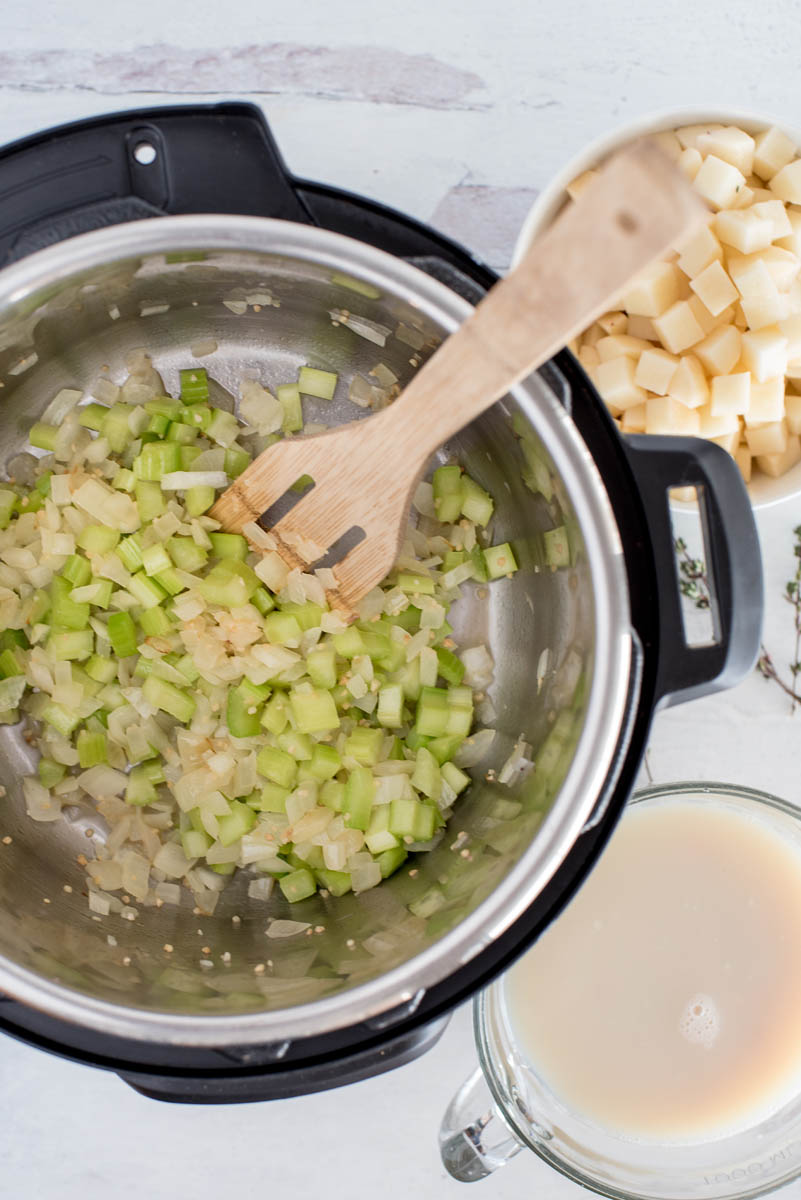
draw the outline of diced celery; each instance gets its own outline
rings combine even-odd
[[[99,525],[86,525],[76,538],[76,545],[91,554],[101,554],[108,553],[116,547],[120,540],[120,532],[107,526]]]
[[[182,847],[185,855],[188,859],[195,859],[204,857],[207,851],[213,843],[212,838],[204,831],[190,829],[183,832],[181,836]]]
[[[350,659],[367,652],[361,631],[354,625],[350,625],[347,629],[333,636],[334,649],[339,656]]]
[[[8,489],[0,489],[0,529],[6,529],[19,506],[19,498],[16,493]]]
[[[508,542],[484,549],[483,553],[488,575],[490,580],[507,576],[517,571],[518,565],[511,547]]]
[[[153,435],[154,439],[164,439],[168,432],[171,423],[168,417],[163,414],[153,414],[150,419],[143,435]]]
[[[197,588],[209,603],[229,608],[241,607],[248,602],[250,598],[260,585],[260,581],[253,570],[245,563],[235,559],[226,559],[213,566],[205,578],[198,581]]]
[[[140,541],[138,535],[134,534],[122,539],[116,547],[115,552],[129,572],[134,572],[142,567],[142,551]]]
[[[289,614],[295,617],[302,631],[319,627],[323,611],[320,606],[312,602],[307,602],[303,604],[295,604],[290,602],[281,604],[281,611]]]
[[[388,825],[389,831],[398,837],[414,839],[415,833],[415,818],[417,809],[421,807],[420,802],[414,799],[396,799],[391,801],[389,808],[390,812]]]
[[[366,766],[360,766],[349,772],[345,788],[343,803],[343,810],[346,826],[364,831],[368,828],[375,789],[375,783],[371,772]]]
[[[25,649],[30,648],[30,643],[28,637],[22,629],[5,629],[0,634],[0,649],[15,649],[18,647]]]
[[[262,786],[260,791],[252,794],[247,800],[248,805],[257,811],[284,813],[286,809],[286,800],[290,793],[289,789],[272,782],[267,782]]]
[[[343,751],[344,755],[354,758],[360,765],[371,766],[378,762],[384,738],[382,729],[357,726],[346,739]]]
[[[126,468],[122,468],[117,471],[112,481],[112,488],[130,493],[134,491],[136,481],[136,477],[130,469]]]
[[[316,881],[311,871],[306,868],[300,868],[280,878],[279,886],[284,896],[288,902],[293,903],[300,901],[314,894],[317,889]]]
[[[218,409],[212,409],[212,418],[206,430],[206,436],[211,440],[225,447],[229,446],[236,438],[240,430],[239,421],[234,414]]]
[[[334,778],[323,783],[319,793],[319,800],[320,804],[331,809],[336,812],[342,812],[344,807],[345,799],[345,784]]]
[[[25,673],[23,664],[17,651],[7,648],[0,653],[0,677],[4,679],[21,676]]]
[[[181,578],[178,572],[171,566],[156,573],[153,578],[164,590],[169,596],[174,596],[186,589],[186,584]]]
[[[467,553],[461,550],[459,551],[448,551],[443,555],[443,559],[441,567],[443,574],[451,570],[455,567],[465,562],[467,558]]]
[[[68,737],[81,722],[81,717],[67,709],[59,703],[48,700],[37,714],[41,719],[52,726],[64,737]]]
[[[161,545],[157,543],[148,547],[142,551],[142,565],[146,575],[151,576],[158,574],[159,572],[170,568],[172,564],[165,548]]]
[[[273,644],[277,645],[298,647],[301,639],[302,631],[297,620],[292,614],[281,611],[273,611],[264,616],[264,631],[268,641]]]
[[[411,785],[432,800],[439,799],[441,792],[441,778],[439,765],[435,758],[427,748],[422,747],[417,750],[415,770],[411,778]]]
[[[165,436],[167,441],[177,443],[183,446],[190,446],[194,444],[197,438],[198,434],[197,430],[192,426],[176,420],[170,424]]]
[[[289,491],[300,493],[304,493],[308,488],[314,484],[314,480],[312,476],[308,474],[302,474],[290,487]]]
[[[147,481],[159,481],[166,474],[180,470],[180,447],[176,444],[171,442],[155,441],[143,445],[141,452],[133,461],[133,470],[137,479]]]
[[[554,567],[565,567],[570,565],[570,547],[565,526],[561,525],[552,530],[546,531],[542,534],[543,539],[545,558],[547,564]]]
[[[174,623],[165,610],[158,605],[142,612],[139,617],[139,624],[144,634],[148,637],[166,636],[174,627]]]
[[[403,863],[408,858],[408,853],[404,846],[400,845],[393,849],[386,850],[377,856],[376,860],[381,871],[382,878],[387,878],[393,874]]]
[[[426,744],[427,748],[437,761],[441,765],[451,758],[459,748],[464,740],[464,736],[455,736],[446,734],[438,737],[426,739]]]
[[[48,639],[47,648],[56,661],[86,660],[93,652],[94,646],[94,634],[90,629],[77,631],[61,631],[52,633]]]
[[[480,526],[486,526],[492,516],[494,508],[494,503],[490,495],[471,478],[465,474],[462,479],[463,496],[462,507],[462,514],[469,520]]]
[[[323,867],[315,870],[314,874],[320,886],[333,896],[338,897],[345,895],[352,888],[351,873],[331,870]]]
[[[57,627],[76,630],[84,629],[89,625],[90,609],[89,603],[78,603],[72,600],[70,595],[71,585],[67,580],[55,575],[50,585],[50,599],[51,603],[50,620],[51,625]]]
[[[86,729],[79,730],[76,746],[81,768],[86,769],[108,761],[108,750],[106,734],[99,732],[90,732]]]
[[[470,776],[465,773],[452,762],[445,762],[440,768],[442,778],[452,789],[457,795],[470,785],[471,781]]]
[[[301,691],[293,689],[289,696],[291,708],[300,733],[312,733],[325,732],[339,728],[340,720],[334,699],[330,692],[324,689]]]
[[[214,489],[209,486],[197,486],[187,489],[185,495],[185,506],[190,516],[199,516],[206,512],[214,503],[216,494]]]
[[[342,762],[340,755],[334,747],[321,743],[316,743],[313,748],[311,761],[303,766],[307,774],[321,782],[332,779],[341,768]]]
[[[51,493],[51,482],[52,472],[48,471],[39,476],[34,486],[36,491],[38,491],[42,496],[49,497]]]
[[[232,736],[241,738],[257,736],[261,731],[261,716],[263,705],[269,694],[269,687],[265,685],[255,686],[245,679],[237,686],[229,689],[227,701],[226,719],[228,728]]]
[[[89,659],[84,668],[87,674],[94,680],[102,684],[106,684],[117,678],[117,664],[114,660],[96,655],[92,655]]]
[[[151,415],[160,415],[165,417],[172,421],[182,406],[182,402],[166,394],[151,401],[147,401],[143,406],[146,412]]]
[[[437,468],[434,472],[432,481],[434,504],[438,519],[444,523],[455,523],[461,514],[463,498],[462,473],[461,468],[457,465],[450,465]]]
[[[282,426],[283,432],[299,432],[303,427],[302,405],[300,395],[300,390],[297,384],[284,384],[276,387],[276,396],[282,406],[284,414]]]
[[[108,414],[108,410],[106,406],[96,403],[91,403],[77,409],[79,425],[97,432],[102,432]]]
[[[275,601],[265,587],[260,586],[251,596],[250,603],[254,605],[261,614],[265,615],[275,607]]]
[[[283,732],[289,720],[289,704],[284,694],[276,691],[265,706],[261,719],[262,726],[276,736]]]
[[[337,681],[336,656],[332,646],[323,646],[309,652],[306,658],[306,670],[313,684],[317,687],[329,689],[334,687]]]
[[[41,757],[37,765],[37,772],[41,783],[48,789],[53,787],[63,779],[66,773],[66,768],[64,765],[46,757]]]
[[[220,875],[232,875],[236,868],[236,864],[232,863],[223,863],[209,864],[212,871]]]
[[[166,591],[154,580],[148,577],[143,571],[139,571],[131,577],[127,585],[128,590],[143,608],[151,608],[161,603],[167,595]]]
[[[404,700],[403,689],[400,684],[392,683],[380,688],[378,694],[377,719],[382,726],[392,728],[400,727],[403,723],[403,708]]]
[[[245,450],[239,447],[233,446],[225,449],[224,469],[229,478],[236,478],[243,473],[252,460],[250,454]]]
[[[434,595],[435,590],[434,581],[430,578],[426,576],[409,572],[402,572],[398,575],[397,586],[403,591],[410,594],[427,595]]]
[[[91,579],[91,566],[87,558],[77,554],[68,556],[60,571],[60,575],[74,587],[84,586]]]
[[[419,658],[416,658],[402,668],[397,677],[402,687],[404,695],[407,700],[414,701],[418,700],[421,692],[420,675],[420,667]]]
[[[208,558],[208,552],[202,547],[196,544],[192,537],[172,536],[167,543],[167,550],[174,565],[180,569],[189,573],[195,573],[204,567]]]
[[[202,452],[201,448],[195,444],[180,444],[180,470],[187,471],[192,470],[195,460],[199,457]]]
[[[138,479],[135,484],[134,491],[140,518],[143,523],[149,522],[166,512],[166,504],[159,483]]]
[[[307,734],[294,730],[287,730],[278,736],[279,747],[287,753],[298,762],[309,761],[312,757],[312,741]]]
[[[252,808],[243,802],[232,800],[230,813],[218,818],[219,826],[218,838],[223,846],[230,846],[251,830],[255,824],[257,819],[256,814]]]
[[[212,411],[208,404],[201,402],[181,407],[177,416],[178,421],[203,432],[207,430],[212,418]]]
[[[129,419],[132,411],[131,406],[117,401],[109,408],[104,422],[103,435],[108,439],[111,451],[116,454],[120,454],[125,451],[132,437]]]
[[[473,579],[479,582],[487,582],[489,577],[483,551],[479,545],[475,545],[470,553],[470,560],[473,566]]]
[[[389,831],[390,805],[384,804],[373,808],[369,824],[365,836],[365,844],[370,853],[376,855],[393,848],[397,847],[399,843],[397,837]]]
[[[56,441],[59,427],[40,422],[36,422],[31,428],[28,437],[31,445],[49,452],[54,452],[56,445]]]
[[[332,399],[335,391],[338,374],[305,366],[300,368],[298,377],[297,386],[300,393],[321,399],[328,400]]]
[[[144,764],[133,766],[128,776],[125,794],[126,803],[136,806],[144,806],[154,803],[158,798],[158,793],[156,787],[149,777]]]
[[[183,723],[188,723],[193,716],[196,706],[195,700],[187,693],[168,682],[151,675],[144,682],[142,690],[145,699],[156,708],[167,713]]]
[[[433,687],[422,687],[416,713],[415,729],[422,735],[436,737],[448,732],[448,718],[450,709],[448,692],[444,689]]]
[[[259,752],[257,758],[257,769],[259,773],[272,782],[282,787],[289,789],[293,787],[297,776],[297,762],[289,753],[274,747],[265,746]]]
[[[185,676],[188,682],[195,682],[199,677],[199,671],[194,661],[188,653],[178,658],[175,664],[175,668]]]
[[[180,370],[179,374],[180,380],[180,399],[185,404],[190,404],[207,401],[209,397],[209,390],[207,373],[204,368],[189,368]]]
[[[136,653],[137,647],[137,642],[135,626],[133,620],[128,612],[114,612],[109,615],[107,626],[109,640],[115,655],[119,658],[124,658]]]
[[[449,683],[456,684],[461,684],[465,670],[463,663],[452,651],[444,647],[438,647],[436,651],[438,662],[438,674]]]
[[[222,532],[212,532],[208,535],[212,543],[212,554],[218,559],[238,559],[244,561],[247,557],[249,550],[248,542],[242,535]]]

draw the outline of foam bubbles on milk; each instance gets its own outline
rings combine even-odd
[[[679,1025],[680,1032],[685,1039],[692,1044],[700,1045],[710,1050],[719,1036],[721,1023],[719,1011],[712,998],[705,994],[697,994],[690,999],[684,1009]]]

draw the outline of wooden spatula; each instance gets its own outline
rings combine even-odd
[[[303,474],[311,476],[316,485],[270,530],[280,554],[289,566],[308,569],[355,526],[366,535],[333,569],[337,587],[327,590],[330,604],[350,616],[361,598],[383,579],[394,565],[414,489],[432,453],[609,308],[627,283],[651,261],[702,223],[707,210],[688,182],[654,144],[641,141],[613,157],[600,175],[532,247],[518,267],[494,287],[462,326],[441,345],[390,407],[372,416],[317,435],[284,440],[265,450],[218,500],[210,513],[225,529],[237,531],[260,518]]]

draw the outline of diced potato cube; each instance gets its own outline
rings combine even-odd
[[[740,443],[740,434],[739,430],[733,431],[722,436],[709,439],[717,444],[733,457]]]
[[[801,434],[801,396],[793,393],[787,393],[784,399],[785,405],[785,412],[789,433],[795,435]]]
[[[779,199],[774,200],[754,202],[750,211],[761,218],[771,221],[773,229],[773,240],[790,235],[792,231],[785,204]]]
[[[791,434],[787,439],[784,451],[780,453],[756,456],[757,465],[766,474],[773,477],[780,477],[797,464],[801,459],[801,438]]]
[[[677,300],[679,281],[677,268],[671,263],[655,262],[639,275],[632,286],[623,297],[623,307],[629,315],[638,315],[652,318],[660,316]]]
[[[677,246],[678,254],[677,265],[689,278],[694,278],[714,261],[722,259],[723,251],[719,241],[709,226],[704,226]]]
[[[801,262],[795,254],[788,250],[777,245],[773,245],[761,253],[761,257],[767,268],[777,288],[781,292],[787,291],[797,279]]]
[[[731,211],[748,208],[754,203],[755,197],[753,189],[746,184],[740,188],[736,195]]]
[[[592,169],[584,172],[578,176],[566,186],[566,190],[571,199],[575,200],[585,189],[590,184],[599,176],[600,172]]]
[[[750,483],[752,472],[752,467],[753,457],[748,447],[742,445],[737,447],[734,453],[735,462],[739,469],[743,479],[746,484]]]
[[[716,438],[735,432],[739,435],[740,425],[740,419],[738,415],[731,413],[726,413],[719,416],[712,415],[709,405],[705,405],[696,410],[700,418],[699,436],[709,439]]]
[[[758,331],[749,331],[742,334],[741,341],[741,352],[743,365],[752,373],[758,382],[762,383],[777,376],[783,376],[786,370],[788,357],[787,351],[788,341],[778,327],[772,328],[768,327]]]
[[[801,314],[795,314],[781,321],[778,327],[779,331],[787,340],[787,359],[789,363],[801,358]],[[785,366],[785,374],[787,369]]]
[[[635,368],[634,360],[626,356],[621,356],[605,362],[601,362],[596,369],[596,385],[602,397],[616,416],[628,408],[645,402],[647,394],[645,390],[637,385],[634,380]]]
[[[791,228],[791,233],[785,237],[778,240],[777,245],[788,250],[801,259],[801,209],[790,206],[786,210],[787,218]]]
[[[671,131],[661,131],[651,135],[652,140],[656,142],[662,150],[671,160],[676,161],[682,152],[682,145],[675,133]]]
[[[801,204],[801,158],[787,164],[778,171],[769,182],[769,188],[779,199],[795,204]]]
[[[785,384],[784,375],[758,383],[752,379],[749,410],[745,416],[745,423],[747,427],[780,421],[785,414]]]
[[[627,333],[631,336],[646,340],[657,341],[657,335],[651,319],[646,317],[631,315],[628,316]]]
[[[700,341],[704,335],[704,330],[696,318],[688,301],[678,301],[653,321],[655,330],[664,348],[673,354],[677,354]]]
[[[624,312],[616,311],[611,311],[598,318],[598,323],[607,335],[614,335],[625,334],[627,331],[627,324],[628,318]]]
[[[626,433],[646,433],[646,404],[644,403],[624,410],[621,420],[621,430]]]
[[[711,381],[710,400],[710,412],[713,417],[718,417],[730,414],[742,415],[749,411],[751,380],[750,372],[740,372],[734,374],[713,377]]]
[[[719,240],[727,246],[731,246],[743,254],[751,254],[761,249],[765,249],[771,244],[773,237],[773,223],[771,219],[757,215],[751,210],[732,210],[718,213],[714,221],[714,230]]]
[[[718,210],[729,208],[734,203],[738,190],[745,185],[745,176],[742,171],[713,154],[709,154],[704,160],[694,180],[695,188],[709,204]]]
[[[778,291],[767,264],[759,254],[743,255],[730,254],[727,263],[729,274],[742,297],[749,299],[775,295]]]
[[[597,341],[596,346],[601,362],[609,361],[614,358],[624,356],[634,358],[638,358],[641,353],[650,347],[650,343],[645,340],[632,337],[626,334],[605,336]]]
[[[585,370],[589,367],[596,367],[600,362],[600,357],[596,347],[590,346],[581,346],[578,351],[578,356],[579,361]]]
[[[698,410],[690,409],[668,396],[656,396],[648,398],[645,405],[646,411],[646,422],[645,433],[650,434],[695,436],[699,433],[700,421]]]
[[[635,381],[639,386],[659,395],[665,395],[669,390],[669,386],[674,373],[679,364],[679,359],[663,350],[655,348],[643,351],[638,361],[635,373]]]
[[[791,139],[775,126],[756,135],[755,142],[755,150],[753,162],[753,170],[761,179],[768,181],[792,160],[795,154],[795,146]]]
[[[786,420],[756,426],[746,427],[745,434],[749,449],[754,456],[769,455],[781,455],[786,450],[788,434]]]
[[[688,303],[705,336],[722,325],[731,324],[734,317],[734,306],[728,306],[714,317],[698,296],[691,292]]]
[[[737,289],[719,262],[715,261],[690,281],[690,286],[711,314],[715,316],[739,298]]]
[[[741,302],[744,315],[751,330],[757,330],[770,325],[775,325],[786,318],[789,314],[789,308],[786,297],[779,294],[776,290],[774,295],[763,295],[752,298],[743,298]]]
[[[689,147],[683,150],[677,161],[677,165],[683,172],[690,181],[694,181],[698,174],[703,162],[702,154],[694,147]]]
[[[741,348],[741,334],[732,324],[713,331],[693,350],[695,354],[710,375],[727,375],[734,367],[740,358]]]
[[[698,149],[698,142],[699,138],[710,133],[721,131],[724,127],[721,123],[707,123],[684,126],[679,128],[675,131],[675,135],[680,145],[685,149],[689,147]]]
[[[669,389],[669,395],[689,408],[697,408],[707,403],[709,392],[706,376],[699,360],[693,355],[684,355],[681,359],[672,377]]]
[[[718,130],[705,132],[699,135],[696,141],[696,147],[704,155],[714,155],[738,169],[746,176],[753,171],[755,140],[744,131],[734,126],[728,126]]]
[[[599,340],[607,336],[605,332],[600,325],[596,322],[583,334],[582,340],[582,344],[592,346],[596,345]]]

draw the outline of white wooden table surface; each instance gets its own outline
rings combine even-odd
[[[565,158],[600,131],[640,113],[675,105],[751,107],[801,125],[797,24],[792,7],[780,0],[649,3],[523,0],[436,0],[370,4],[365,0],[241,1],[214,5],[193,0],[139,0],[134,4],[96,0],[31,0],[3,6],[0,40],[0,144],[65,120],[142,105],[225,98],[250,98],[262,104],[293,171],[375,197],[432,223],[472,247],[497,269],[507,265],[517,229],[535,194]],[[468,1013],[462,1009],[433,1053],[404,1069],[338,1092],[269,1104],[205,1109],[166,1107],[143,1100],[112,1077],[44,1055],[7,1039],[0,1041],[0,1195],[23,1200],[129,1200],[263,1195],[432,1200],[465,1194],[440,1168],[435,1138],[441,1110],[474,1061]],[[658,715],[648,758],[654,780],[727,778],[798,799],[797,746],[801,724],[776,686],[755,674],[733,692]],[[766,645],[780,667],[791,657],[794,641],[791,610],[780,595],[793,570],[792,529],[801,522],[801,499],[760,516],[767,589]],[[521,1156],[505,1171],[477,1187],[484,1200],[517,1200],[536,1192],[550,1200],[577,1195],[575,1188],[528,1156]],[[784,1193],[801,1197],[799,1183]]]

